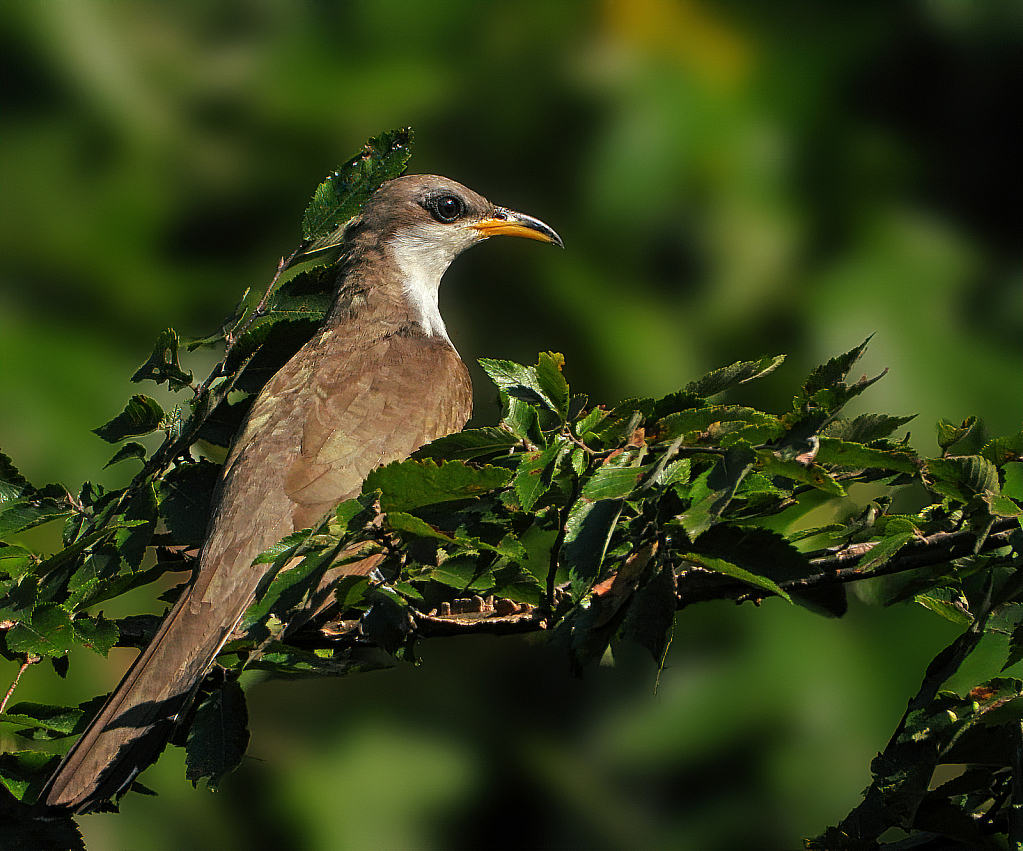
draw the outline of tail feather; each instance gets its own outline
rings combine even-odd
[[[196,686],[210,667],[230,629],[209,634],[208,618],[197,617],[190,604],[191,594],[186,592],[167,616],[151,643],[135,661],[96,717],[62,762],[38,799],[44,806],[68,808],[80,813],[92,811],[102,802],[122,792],[138,773],[154,761],[168,740],[179,717],[188,707]]]

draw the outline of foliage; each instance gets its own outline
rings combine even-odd
[[[1020,781],[1023,635],[1023,586],[1018,576],[1023,495],[1023,434],[990,440],[978,419],[937,425],[941,457],[922,457],[897,432],[913,418],[876,413],[844,418],[842,408],[883,376],[849,380],[866,342],[814,369],[795,391],[790,409],[776,414],[730,401],[747,384],[780,368],[783,356],[768,356],[719,369],[662,398],[633,398],[607,408],[571,391],[559,353],[541,353],[533,367],[502,360],[480,361],[502,396],[501,423],[451,435],[369,475],[361,496],[343,503],[316,527],[295,533],[260,556],[269,577],[174,740],[186,748],[187,777],[214,787],[242,759],[247,741],[245,698],[237,676],[246,669],[287,677],[330,676],[374,669],[413,657],[417,637],[468,632],[540,632],[580,670],[613,654],[617,639],[635,641],[662,663],[678,610],[707,599],[759,602],[773,596],[829,617],[845,614],[845,583],[883,577],[885,604],[912,600],[963,628],[963,634],[933,661],[894,736],[872,766],[874,781],[848,818],[809,844],[821,848],[869,848],[892,826],[970,848],[1020,840],[1021,827],[1009,820]],[[104,656],[116,644],[141,645],[156,628],[150,618],[105,619],[96,606],[194,563],[218,472],[202,448],[227,445],[254,394],[310,333],[331,299],[331,267],[347,221],[379,183],[401,172],[410,154],[410,131],[380,135],[319,187],[305,218],[303,241],[256,304],[247,292],[219,332],[187,347],[225,345],[225,356],[201,385],[179,365],[179,335],[167,328],[133,378],[193,391],[190,402],[169,411],[141,393],[96,434],[119,448],[109,463],[143,462],[130,486],[111,492],[87,482],[76,496],[56,484],[37,489],[0,455],[0,652],[25,670],[47,658],[60,676],[67,671],[70,650],[82,645]],[[52,740],[78,734],[101,704],[99,697],[75,708],[6,701],[2,721],[25,739]],[[20,820],[57,760],[28,750],[3,754],[1,806]],[[25,529],[63,521],[63,550],[42,556],[19,542]],[[382,556],[377,573],[326,585],[333,565],[371,554]],[[970,768],[934,790],[927,788],[937,766],[964,763]],[[853,486],[874,495],[859,512],[845,510]],[[166,439],[152,455],[133,439],[161,431]],[[56,821],[62,843],[75,835],[71,823]]]

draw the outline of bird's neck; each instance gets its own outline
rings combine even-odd
[[[378,325],[384,334],[397,333],[440,337],[450,342],[439,308],[439,290],[440,280],[454,256],[437,250],[412,235],[398,235],[387,241],[367,246],[357,246],[343,257],[336,300],[327,317],[327,324],[334,325],[357,321],[360,325],[371,324]]]

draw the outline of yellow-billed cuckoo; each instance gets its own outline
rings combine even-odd
[[[123,790],[165,743],[199,683],[250,604],[267,566],[251,564],[257,555],[290,532],[314,525],[340,502],[359,493],[364,478],[375,466],[404,458],[429,441],[461,429],[471,413],[470,377],[449,338],[438,308],[439,281],[453,258],[490,235],[524,236],[561,246],[559,235],[537,219],[496,206],[460,184],[440,176],[410,175],[387,182],[374,194],[346,232],[335,299],[318,332],[276,374],[257,397],[225,463],[195,578],[84,734],[66,756],[40,796],[41,804],[86,812]]]

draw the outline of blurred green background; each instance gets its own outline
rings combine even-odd
[[[486,3],[463,0],[106,2],[6,0],[1,6],[0,445],[33,482],[124,484],[130,463],[99,471],[113,451],[89,432],[119,411],[134,388],[127,380],[164,326],[197,337],[213,331],[246,287],[262,287],[298,241],[303,207],[321,178],[378,131],[411,124],[417,133],[412,171],[442,173],[558,229],[566,252],[500,239],[459,259],[444,280],[442,307],[455,344],[468,363],[484,355],[533,362],[538,350],[564,351],[572,387],[598,402],[671,392],[711,367],[781,351],[790,358],[773,377],[735,398],[781,411],[807,369],[875,334],[862,371],[892,370],[853,410],[921,415],[911,426],[916,447],[934,452],[933,421],[981,414],[996,435],[1019,429],[1023,309],[1020,246],[1021,9],[1015,0],[841,3],[666,0]],[[253,738],[245,765],[215,794],[189,788],[176,751],[143,777],[161,796],[127,800],[122,816],[90,816],[82,822],[91,849],[792,848],[850,810],[929,661],[955,631],[922,608],[871,609],[856,601],[848,618],[829,622],[773,601],[759,608],[704,604],[681,615],[656,695],[651,660],[622,647],[618,666],[573,681],[557,654],[515,639],[434,641],[422,646],[423,665],[333,682],[269,683],[250,690]],[[14,699],[79,701],[116,682],[131,653],[76,660],[66,684],[31,670]],[[495,422],[498,397],[477,368],[477,423]],[[213,360],[202,355],[185,364],[202,376]]]

